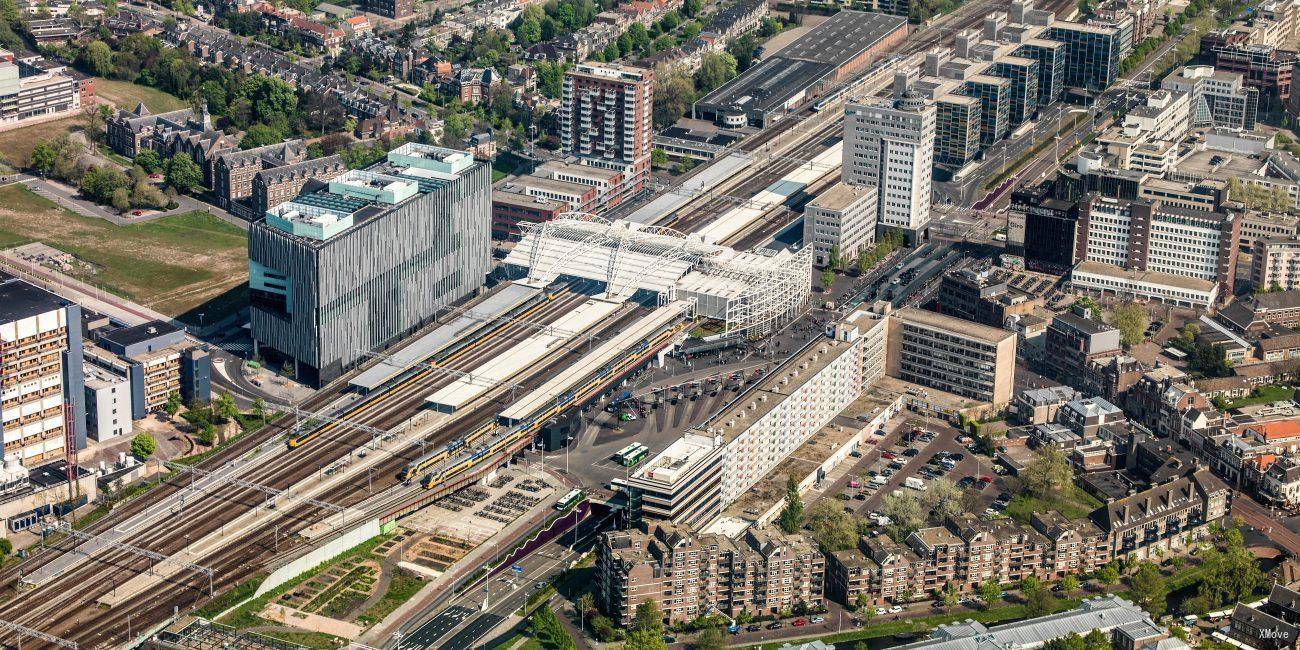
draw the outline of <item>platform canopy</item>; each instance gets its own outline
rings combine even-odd
[[[627,298],[640,289],[658,293],[662,301],[689,300],[697,303],[697,313],[724,321],[729,334],[763,335],[807,305],[811,292],[812,250],[740,252],[722,245],[706,243],[697,235],[689,235],[671,229],[617,220],[611,221],[591,214],[570,212],[548,222],[520,225],[524,236],[506,258],[506,263],[526,268],[531,283],[548,283],[563,275],[604,282],[609,296]]]

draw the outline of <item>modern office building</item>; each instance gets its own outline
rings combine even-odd
[[[80,306],[17,278],[0,272],[0,437],[4,459],[16,459],[29,467],[62,457],[69,441],[78,449],[85,448],[86,423]]]
[[[654,75],[652,70],[614,64],[581,63],[565,73],[563,91],[558,115],[562,149],[565,154],[575,156],[585,164],[620,171],[631,177],[631,184],[639,187],[648,175],[652,135],[652,100],[654,88]]]
[[[837,253],[839,263],[846,266],[855,264],[860,251],[867,249],[875,242],[878,192],[876,187],[856,187],[837,182],[805,206],[803,245],[814,247],[814,263],[820,266],[829,265],[832,251]]]
[[[914,308],[907,308],[895,312],[889,316],[889,338],[886,374],[892,376],[1000,407],[1010,402],[1015,361],[1016,333],[937,313]]]
[[[483,285],[490,267],[490,173],[487,165],[476,161],[467,153],[410,142],[388,153],[387,159],[364,170],[352,170],[325,183],[311,180],[297,198],[272,208],[249,231],[251,333],[260,354],[294,366],[297,378],[314,385],[328,383],[359,363],[367,353],[383,349],[431,321],[437,309],[466,296]]]
[[[87,431],[89,437],[99,442],[105,442],[114,438],[131,435],[133,431],[131,396],[131,386],[127,377],[89,363],[84,366],[84,379]]]
[[[1038,106],[1046,106],[1060,99],[1063,88],[1066,59],[1066,45],[1058,41],[1042,39],[1028,39],[1015,50],[1016,56],[1034,60],[1038,62],[1037,102]]]
[[[1083,219],[1084,261],[1120,269],[1116,274],[1122,276],[1128,271],[1157,274],[1146,277],[1148,287],[1134,284],[1114,293],[1138,293],[1145,298],[1199,304],[1204,287],[1194,287],[1172,278],[1187,278],[1205,283],[1226,297],[1233,294],[1240,222],[1233,213],[1193,210],[1145,200],[1126,201],[1099,197],[1090,203]],[[1114,291],[1108,284],[1092,282],[1093,274],[1107,274],[1100,266],[1092,265],[1086,271],[1089,277],[1077,279],[1072,273],[1072,282],[1081,288],[1107,292]],[[1157,285],[1169,285],[1166,290]]]
[[[1300,239],[1293,237],[1260,239],[1255,243],[1251,261],[1251,285],[1254,289],[1267,291],[1300,289]]]
[[[93,86],[85,76],[68,69],[65,65],[46,60],[36,54],[19,60],[11,51],[0,49],[0,125],[8,126],[43,121],[73,114],[81,109],[85,100],[94,101]]]
[[[1059,274],[1068,270],[1081,260],[1081,248],[1078,238],[1080,230],[1079,215],[1092,198],[1079,202],[1060,199],[1053,195],[1053,183],[1041,183],[1036,185],[1024,186],[1013,191],[1008,212],[1008,252],[1023,255],[1027,267],[1032,270]]]
[[[1118,27],[1064,22],[1057,21],[1047,28],[1045,35],[1047,39],[1065,43],[1065,60],[1062,70],[1062,90],[1081,89],[1093,93],[1099,92],[1109,87],[1118,76],[1123,38]]]
[[[977,98],[963,95],[947,94],[936,100],[936,130],[934,143],[934,164],[960,168],[975,160],[980,150],[981,114],[981,101]]]
[[[1192,102],[1189,128],[1202,127],[1213,127],[1244,131],[1253,130],[1257,119],[1259,91],[1246,85],[1241,74],[1218,70],[1212,66],[1186,66],[1173,72],[1162,80],[1162,89],[1188,93]]]
[[[744,611],[752,614],[771,615],[803,605],[814,607],[822,604],[825,560],[815,543],[800,533],[788,535],[775,528],[748,529],[737,539],[717,534],[699,534],[688,527],[655,521],[642,529],[603,533],[597,547],[595,590],[602,607],[620,627],[630,624],[640,603],[653,602],[669,622],[684,622],[718,612],[732,618]]]
[[[842,180],[845,184],[856,186],[871,186],[879,188],[877,231],[896,228],[902,231],[908,242],[922,240],[930,222],[931,187],[936,121],[934,103],[907,91],[897,99],[845,104]]]
[[[1007,135],[1010,130],[1012,83],[1009,79],[987,75],[977,75],[965,81],[964,90],[966,94],[979,100],[980,104],[980,144],[985,147],[990,146]]]
[[[1037,116],[1038,101],[1039,63],[1034,59],[1016,56],[1001,57],[994,62],[991,72],[994,76],[1002,77],[1010,81],[1008,119],[1010,128],[1014,129]]]

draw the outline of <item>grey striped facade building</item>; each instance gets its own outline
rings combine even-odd
[[[487,164],[473,161],[468,153],[409,143],[389,153],[388,160],[363,171],[351,171],[327,182],[313,181],[292,201],[273,207],[249,230],[251,333],[260,353],[273,362],[292,362],[299,380],[318,386],[330,382],[365,359],[365,353],[389,347],[432,320],[436,310],[481,288],[490,269],[491,175]],[[381,198],[365,201],[368,192]]]

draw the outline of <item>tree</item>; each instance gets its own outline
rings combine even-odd
[[[695,83],[698,90],[706,93],[722,85],[737,75],[737,62],[734,56],[725,52],[713,52],[703,56],[695,74]]]
[[[82,50],[79,58],[87,70],[96,76],[107,76],[114,70],[113,59],[113,52],[109,45],[99,39],[90,43]]]
[[[1057,608],[1057,600],[1048,590],[1039,588],[1027,596],[1025,608],[1026,615],[1030,618],[1035,618],[1047,615],[1055,612]]]
[[[1086,645],[1082,637],[1077,632],[1070,632],[1067,635],[1049,640],[1043,647],[1046,650],[1087,650]]]
[[[946,610],[950,611],[957,606],[960,598],[955,583],[950,581],[945,584],[941,594],[941,599]]]
[[[909,494],[901,494],[897,495],[889,494],[882,498],[880,505],[880,512],[891,520],[889,526],[891,538],[898,540],[905,539],[912,532],[919,529],[925,522],[919,499]]]
[[[175,416],[182,406],[182,401],[179,393],[173,391],[168,395],[166,403],[164,405],[163,410],[170,416]]]
[[[146,171],[151,173],[162,167],[161,160],[156,152],[150,149],[144,149],[137,154],[134,159],[134,163]]]
[[[820,502],[809,511],[808,517],[813,539],[818,543],[823,553],[852,549],[856,546],[858,535],[858,528],[856,519],[847,513],[832,500],[826,500]]]
[[[721,628],[715,627],[709,627],[702,631],[694,644],[695,650],[725,650],[728,646],[728,642]]]
[[[1000,599],[1002,591],[1001,587],[996,580],[986,580],[979,585],[978,590],[979,597],[987,604],[992,605]]]
[[[775,35],[781,31],[781,25],[774,18],[768,17],[763,19],[759,29],[759,36],[763,38],[768,38]]]
[[[841,265],[842,261],[840,258],[840,249],[837,243],[831,247],[831,248],[828,254],[827,261],[827,266],[830,268],[837,268]]]
[[[278,143],[283,140],[281,133],[269,125],[258,123],[249,126],[244,136],[240,141],[240,148],[246,150],[265,146]]]
[[[1266,585],[1268,580],[1253,556],[1246,548],[1239,528],[1233,525],[1226,528],[1221,534],[1224,544],[1222,549],[1214,549],[1208,553],[1203,564],[1208,570],[1198,589],[1198,596],[1204,598],[1210,607],[1214,607],[1247,600]]]
[[[1037,457],[1027,465],[1024,472],[1025,484],[1029,491],[1040,497],[1053,498],[1059,495],[1064,489],[1072,484],[1073,472],[1063,451],[1054,447],[1046,447],[1039,451]]]
[[[1105,585],[1114,585],[1118,583],[1119,579],[1119,573],[1117,568],[1110,564],[1108,564],[1098,571],[1097,577],[1100,582]]]
[[[662,615],[657,606],[653,601],[648,600],[637,606],[630,628],[627,641],[623,647],[628,650],[662,650],[667,647],[663,640],[663,632]]]
[[[1079,579],[1073,574],[1068,574],[1063,577],[1059,584],[1063,593],[1069,594],[1078,590],[1080,585]]]
[[[36,144],[29,157],[29,166],[43,175],[49,174],[53,169],[59,154],[49,142],[41,141]]]
[[[793,533],[799,529],[803,515],[803,505],[797,482],[792,476],[787,476],[786,504],[778,519],[778,526],[787,533]]]
[[[229,392],[222,392],[214,401],[215,412],[220,422],[227,422],[236,419],[239,413],[237,406],[233,397]]]
[[[578,610],[585,615],[589,615],[597,610],[597,606],[594,596],[589,592],[584,592],[577,600],[575,604]]]
[[[150,434],[142,432],[136,435],[132,440],[130,447],[131,452],[133,456],[142,461],[152,457],[156,451],[157,447],[157,443]]]
[[[1096,628],[1084,636],[1083,639],[1086,650],[1110,650],[1112,646],[1109,636]]]
[[[651,160],[652,166],[662,169],[668,166],[668,157],[665,151],[661,148],[656,147],[651,150]]]
[[[204,445],[211,446],[215,441],[215,427],[209,422],[204,422],[199,428],[196,434],[196,438]]]
[[[696,91],[695,82],[688,72],[677,67],[660,65],[655,70],[655,84],[652,109],[655,127],[660,128],[670,126],[687,113],[695,99]]]
[[[1019,591],[1027,598],[1037,592],[1042,590],[1041,582],[1036,576],[1028,575],[1021,579],[1018,584]]]
[[[865,615],[867,610],[871,610],[874,615],[874,609],[871,603],[871,597],[864,591],[860,591],[857,595],[854,602],[854,606],[858,613]]]
[[[828,268],[822,271],[820,275],[821,284],[824,290],[829,290],[835,281],[835,275],[833,271]]]
[[[251,408],[251,412],[253,416],[262,421],[266,420],[268,414],[266,402],[263,398],[259,397],[253,401]]]
[[[3,538],[0,538],[0,556],[7,556],[13,553],[13,545],[11,540]]]
[[[1189,322],[1180,329],[1180,335],[1187,343],[1193,343],[1195,340],[1201,333],[1201,329],[1197,323],[1193,322]]]
[[[1126,302],[1115,307],[1111,314],[1111,324],[1120,331],[1122,344],[1126,346],[1137,345],[1145,340],[1145,331],[1149,324],[1149,318],[1145,309],[1133,302]]]
[[[202,171],[189,155],[179,154],[174,156],[168,161],[164,175],[166,183],[179,192],[192,193],[201,187],[203,176]]]
[[[1165,612],[1168,589],[1164,576],[1153,562],[1143,561],[1130,579],[1130,586],[1136,603],[1144,609],[1154,618],[1159,618]]]
[[[923,496],[924,503],[935,515],[941,522],[949,517],[962,514],[965,510],[962,500],[963,493],[950,479],[940,478],[929,482],[927,489]]]
[[[110,198],[110,205],[115,209],[122,213],[129,211],[132,207],[130,190],[124,187],[121,187],[114,190]]]

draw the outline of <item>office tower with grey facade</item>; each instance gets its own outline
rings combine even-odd
[[[433,320],[436,310],[481,288],[490,269],[490,168],[465,152],[409,142],[390,152],[385,160],[364,170],[352,170],[325,182],[312,179],[295,199],[271,208],[249,231],[251,332],[259,353],[274,363],[292,364],[299,379],[314,386],[330,382],[365,359],[367,353],[386,348]]]
[[[943,165],[958,169],[975,160],[980,150],[981,107],[979,99],[962,95],[948,94],[936,100],[936,130],[934,152],[934,162],[938,165]]]
[[[1065,22],[1054,22],[1047,30],[1046,38],[1066,43],[1063,83],[1064,90],[1083,89],[1093,92],[1099,92],[1109,87],[1117,77],[1122,54],[1122,35],[1117,27]]]

